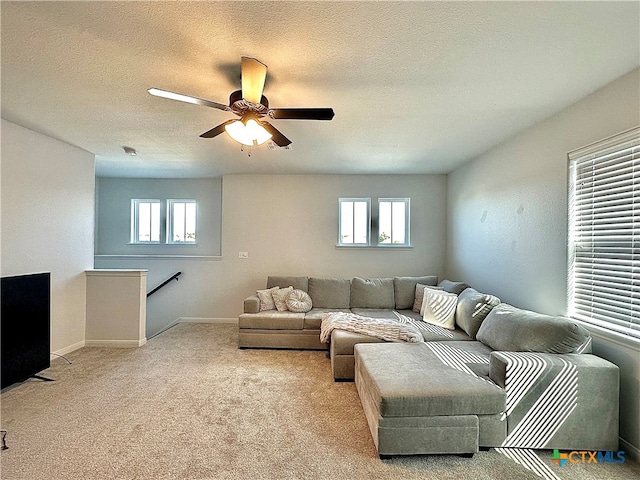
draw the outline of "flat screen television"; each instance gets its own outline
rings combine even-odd
[[[1,327],[0,350],[1,371],[0,376],[1,389],[24,380],[50,367],[50,273],[42,273],[5,277],[1,277],[0,292],[1,313],[0,320]]]

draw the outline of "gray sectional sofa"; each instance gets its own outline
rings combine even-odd
[[[261,302],[257,295],[252,295],[244,300],[244,313],[239,316],[239,348],[278,348],[326,350],[328,345],[320,342],[319,338],[322,316],[329,312],[350,312],[378,318],[395,318],[394,310],[410,315],[415,313],[410,310],[414,302],[415,287],[418,282],[428,285],[437,285],[437,276],[381,278],[365,279],[357,277],[353,279],[275,276],[268,276],[266,289],[277,287],[285,288],[290,286],[308,293],[312,301],[313,308],[306,313],[272,310],[261,310]],[[351,358],[351,376],[343,378],[353,379],[353,358]]]
[[[245,312],[239,318],[239,348],[294,348],[329,349],[335,380],[354,380],[373,439],[380,456],[443,453],[472,454],[483,448],[496,447],[529,449],[616,450],[618,446],[618,407],[619,373],[616,365],[591,354],[591,338],[588,331],[566,318],[549,316],[501,304],[496,297],[478,292],[463,282],[438,281],[435,276],[415,277],[331,279],[299,277],[268,277],[267,288],[291,286],[309,293],[313,307],[309,312],[260,311],[260,299],[255,295],[245,300]],[[418,326],[424,340],[419,343],[391,343],[365,334],[337,329],[332,331],[328,348],[319,338],[323,315],[334,311],[349,312],[367,317],[403,320]],[[451,330],[425,324],[415,309],[416,285],[437,285],[443,290],[455,294],[455,328]]]

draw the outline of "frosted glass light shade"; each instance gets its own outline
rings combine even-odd
[[[226,132],[236,141],[246,146],[261,145],[270,139],[273,136],[268,132],[254,119],[249,119],[246,124],[241,121],[237,121],[225,126]]]

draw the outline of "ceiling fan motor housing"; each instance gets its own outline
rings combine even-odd
[[[229,106],[231,110],[239,116],[243,116],[248,111],[254,112],[259,116],[267,115],[269,110],[269,103],[267,98],[263,95],[259,104],[247,101],[243,98],[241,89],[232,93],[229,98]]]

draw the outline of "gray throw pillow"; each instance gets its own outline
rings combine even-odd
[[[315,308],[322,308],[345,309],[350,308],[350,279],[326,278],[317,278],[311,277],[309,280],[309,288],[308,292]]]
[[[497,351],[533,352],[566,354],[567,353],[581,353],[590,340],[590,334],[586,329],[564,317],[556,317],[516,308],[507,304],[501,304],[493,308],[478,330],[477,340]]]
[[[469,335],[472,339],[476,339],[477,332],[485,319],[495,306],[500,305],[500,301],[496,296],[481,293],[470,287],[464,290],[459,294],[456,309],[456,324]]]
[[[397,310],[408,309],[412,309],[414,305],[417,284],[437,286],[437,276],[421,276],[419,277],[394,277],[393,281],[394,285],[395,303],[395,307]]]
[[[414,312],[422,314],[422,308],[425,290],[425,288],[428,286],[418,283],[415,288],[415,297],[413,307],[412,309]],[[440,288],[438,287],[432,287],[435,288]]]
[[[358,277],[354,277],[351,282],[351,308],[365,308],[388,309],[394,309],[395,305],[394,293],[393,278],[371,278],[365,279]]]

